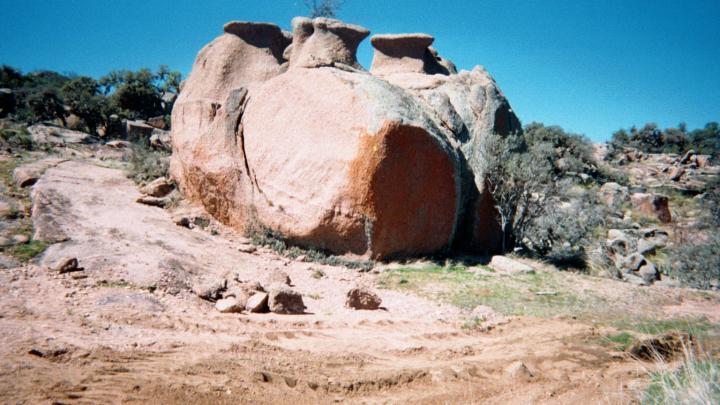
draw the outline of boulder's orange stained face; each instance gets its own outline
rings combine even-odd
[[[397,122],[387,122],[377,134],[362,136],[360,152],[356,161],[351,164],[351,180],[353,192],[360,209],[371,222],[370,242],[371,256],[375,258],[426,253],[441,249],[449,244],[458,212],[455,171],[449,155],[423,128],[404,125]]]

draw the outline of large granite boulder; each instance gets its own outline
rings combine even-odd
[[[172,175],[188,198],[202,204],[222,221],[236,227],[244,227],[246,208],[237,196],[248,174],[243,172],[242,155],[236,137],[243,106],[248,88],[278,75],[284,70],[282,54],[289,41],[277,25],[263,23],[231,22],[224,26],[224,33],[201,50],[180,95],[174,105],[172,116],[172,132],[173,154],[170,170]]]
[[[520,129],[520,123],[492,78],[482,68],[456,73],[455,67],[430,47],[434,38],[421,34],[374,36],[376,54],[370,74],[359,65],[355,56],[358,45],[370,33],[364,28],[325,18],[309,19],[299,17],[293,20],[292,43],[278,27],[269,24],[229,23],[224,34],[202,50],[173,110],[173,145],[172,176],[189,199],[204,206],[217,219],[240,230],[259,225],[272,229],[294,244],[381,259],[432,253],[460,245],[475,251],[495,252],[500,244],[500,231],[490,196],[484,190],[484,175],[475,171],[476,150],[488,132],[507,133]]]
[[[276,230],[294,242],[338,252],[369,253],[375,257],[432,253],[452,243],[460,208],[460,170],[457,154],[447,141],[446,132],[437,127],[419,101],[399,89],[366,73],[355,73],[326,67],[311,69],[294,69],[267,82],[254,93],[243,115],[243,143],[252,185],[247,201],[253,206],[259,222]]]

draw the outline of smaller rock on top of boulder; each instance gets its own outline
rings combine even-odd
[[[236,35],[247,42],[257,46],[270,48],[273,54],[281,55],[283,49],[289,45],[291,41],[277,25],[270,23],[238,21],[232,21],[224,24],[224,32],[228,34]]]
[[[345,305],[350,308],[361,310],[375,310],[379,308],[382,302],[381,298],[374,292],[364,287],[352,288],[349,292],[348,291]]]
[[[371,38],[371,43],[374,48],[385,53],[405,53],[419,50],[423,51],[431,45],[434,41],[434,37],[430,35],[421,33],[410,33],[408,34],[386,34],[376,35]]]

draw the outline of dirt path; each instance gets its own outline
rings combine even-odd
[[[457,308],[396,291],[380,289],[384,311],[354,311],[343,307],[345,293],[355,285],[375,285],[377,275],[343,268],[293,261],[262,250],[254,254],[238,252],[236,238],[176,226],[167,210],[136,204],[137,190],[121,171],[70,161],[50,169],[36,185],[35,193],[49,197],[44,212],[52,212],[52,220],[37,224],[67,235],[70,240],[50,246],[39,264],[0,271],[0,403],[177,403],[212,404],[235,403],[627,403],[646,382],[645,366],[597,343],[601,330],[567,318],[546,319],[519,317],[485,332],[461,327],[468,315]],[[285,271],[309,307],[306,315],[222,314],[187,288],[200,277],[235,277],[246,280],[260,280],[276,269]],[[67,255],[76,256],[85,268],[86,278],[55,274],[43,266]]]

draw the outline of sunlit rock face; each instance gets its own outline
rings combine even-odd
[[[292,20],[292,35],[271,24],[239,22],[226,23],[225,33],[201,50],[173,111],[173,153],[171,173],[188,199],[205,207],[216,218],[241,231],[258,225],[271,229],[293,243],[332,252],[381,259],[430,254],[460,246],[470,251],[496,251],[501,238],[490,196],[484,192],[482,175],[473,171],[474,151],[488,132],[508,133],[520,129],[520,123],[492,78],[481,67],[457,73],[455,66],[432,49],[433,37],[423,34],[382,35],[371,38],[376,53],[369,73],[356,60],[357,47],[370,34],[367,29],[327,18],[310,19],[299,17]]]

